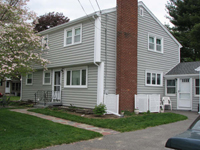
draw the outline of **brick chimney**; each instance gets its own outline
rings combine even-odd
[[[125,110],[133,111],[134,109],[134,95],[137,94],[137,40],[138,18],[138,1],[136,0],[117,0],[117,82],[116,80],[117,86],[116,93],[119,94],[119,109],[120,111]]]

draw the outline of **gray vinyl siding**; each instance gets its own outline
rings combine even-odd
[[[93,65],[89,65],[88,68],[88,87],[86,88],[64,88],[64,72],[63,70],[62,77],[62,81],[61,85],[62,93],[62,101],[63,105],[70,106],[70,104],[72,104],[77,107],[94,108],[97,103],[97,78],[98,70],[97,66]],[[22,94],[22,100],[35,100],[34,94],[39,90],[52,90],[52,84],[50,85],[43,85],[43,71],[38,71],[33,73],[33,85],[26,85],[26,77],[23,77],[22,84],[23,91]],[[69,67],[65,67],[63,68],[67,68]],[[56,69],[58,68],[53,68]],[[52,73],[51,76],[52,78]]]
[[[62,99],[63,105],[71,106],[69,105],[72,104],[77,107],[92,108],[94,108],[97,103],[97,78],[98,70],[97,66],[93,65],[89,65],[88,68],[88,87],[86,88],[64,88],[64,85],[62,85]],[[63,77],[62,83],[64,83],[64,74]]]
[[[107,90],[109,94],[115,94],[116,92],[116,10],[115,12],[109,13],[108,14],[102,16],[102,21],[101,42],[101,61],[105,62],[105,71],[104,86],[105,90]],[[107,25],[107,45],[104,44],[106,44],[105,39],[106,34],[105,31],[106,23]],[[106,58],[106,52],[107,54],[107,61]],[[107,23],[106,20],[106,16],[107,15]]]
[[[48,34],[48,41],[49,47],[48,54],[44,54],[43,57],[49,60],[51,64],[48,64],[47,68],[51,68],[58,67],[73,65],[85,64],[92,63],[94,60],[94,20],[88,20],[74,25],[75,26],[79,24],[82,24],[82,43],[76,44],[69,46],[64,47],[64,29],[66,29],[74,26],[72,24],[72,26],[61,29],[58,30]]]
[[[31,85],[26,85],[26,78],[24,75],[22,78],[22,100],[35,100],[35,98],[34,94],[39,90],[52,90],[52,85],[43,85],[43,71],[41,70],[39,70],[33,73],[33,84]]]
[[[164,94],[164,90],[165,84],[163,79],[163,86],[161,87],[149,86],[145,86],[145,72],[146,70],[157,71],[163,72],[163,76],[164,75],[171,69],[176,65],[179,63],[179,54],[178,50],[179,46],[154,19],[144,8],[144,16],[142,16],[138,15],[138,74],[137,78],[138,76],[137,86],[138,94],[161,94],[161,98]],[[148,50],[148,34],[150,33],[164,38],[164,54],[160,53],[154,52]]]

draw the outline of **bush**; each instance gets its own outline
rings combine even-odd
[[[96,106],[95,107],[93,111],[95,115],[99,115],[100,116],[104,114],[105,112],[106,114],[107,107],[106,109],[106,105],[101,103],[102,104],[100,104]]]

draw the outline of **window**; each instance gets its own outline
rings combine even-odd
[[[139,16],[144,16],[144,9],[140,7],[140,9],[138,10],[140,10],[139,14],[141,15]]]
[[[33,83],[33,74],[32,73],[28,73],[26,77],[26,85],[32,85]]]
[[[199,79],[195,79],[195,95],[198,96],[200,95],[199,92],[200,88],[199,90]]]
[[[82,34],[81,36],[82,30],[82,25],[80,25],[70,28],[64,30],[64,46],[67,46],[75,44],[81,43],[81,38]]]
[[[64,86],[66,87],[83,88],[87,88],[87,69],[88,71],[87,67],[78,67],[80,68],[65,69],[65,74],[64,83],[65,81]]]
[[[4,80],[0,79],[0,86],[3,86],[3,81]]]
[[[149,35],[148,44],[148,50],[158,52],[163,53],[163,38],[151,35]]]
[[[44,50],[49,49],[48,40],[48,35],[46,35],[42,37],[42,50]]]
[[[162,72],[156,72],[150,71],[146,71],[146,86],[162,86]]]
[[[44,71],[43,74],[43,85],[51,85],[51,71]]]
[[[166,89],[166,94],[169,95],[174,95],[176,92],[176,80],[167,80],[166,83],[167,88]]]

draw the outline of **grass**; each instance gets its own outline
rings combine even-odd
[[[10,101],[16,101],[20,100],[20,96],[7,96],[10,97]]]
[[[69,126],[56,123],[29,115],[13,112],[12,112],[7,109],[0,109],[0,150],[29,150],[47,147],[47,146],[58,145],[58,144],[76,142],[76,141],[92,139],[93,138],[102,136],[101,134],[94,132],[81,129]]]
[[[63,111],[53,110],[47,108],[45,109],[38,109],[28,110],[31,111],[57,117],[81,123],[89,124],[94,126],[112,129],[118,131],[122,132],[138,130],[147,128],[148,127],[158,126],[159,125],[166,124],[183,120],[187,119],[187,117],[179,114],[171,113],[153,113],[136,116],[137,115],[125,118],[113,119],[98,119],[86,118],[79,116],[73,115]]]

